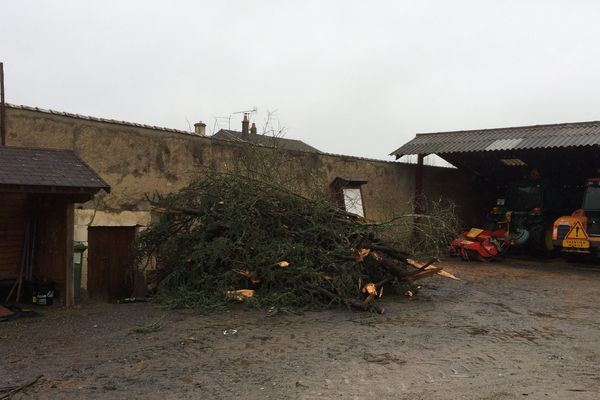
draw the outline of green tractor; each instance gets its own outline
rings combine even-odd
[[[487,216],[488,222],[498,225],[505,224],[510,233],[512,247],[541,256],[551,256],[554,252],[554,245],[552,239],[553,224],[557,217],[561,215],[570,203],[569,196],[565,196],[562,188],[547,181],[537,180],[510,181],[506,189],[504,198],[500,198]]]

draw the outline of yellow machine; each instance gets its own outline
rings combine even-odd
[[[593,253],[600,256],[600,178],[588,179],[583,199],[582,208],[576,210],[569,216],[563,216],[557,219],[553,225],[553,243],[555,247],[560,248],[563,252],[588,254]]]

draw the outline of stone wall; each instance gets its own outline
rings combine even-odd
[[[71,149],[103,178],[112,188],[111,194],[101,193],[91,202],[77,206],[75,240],[87,242],[87,226],[136,225],[146,226],[150,221],[149,208],[146,196],[155,192],[163,194],[174,191],[188,184],[191,178],[210,168],[225,171],[237,170],[244,159],[248,145],[203,137],[181,131],[34,109],[20,106],[8,106],[7,111],[7,145],[11,146]],[[363,186],[363,202],[368,219],[381,220],[395,214],[410,211],[410,202],[414,194],[415,165],[338,155],[285,151],[291,169],[304,172],[314,184],[326,188],[338,176],[367,179],[368,183]],[[456,169],[425,167],[424,173],[424,190],[428,199],[449,198],[462,205],[468,204],[471,197],[468,180]],[[273,151],[268,148],[259,151]]]

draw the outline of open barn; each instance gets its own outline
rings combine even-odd
[[[554,222],[561,216],[569,215],[582,207],[583,194],[590,181],[600,176],[600,121],[587,122],[431,133],[417,134],[416,137],[391,153],[398,158],[408,155],[417,155],[416,184],[416,197],[420,197],[423,184],[422,172],[425,157],[434,153],[467,175],[473,192],[477,197],[473,203],[479,205],[469,210],[471,217],[483,227],[490,221],[490,214],[501,208],[512,210],[513,219],[518,215],[525,219],[536,219],[535,223],[526,223],[530,235],[544,251],[551,251],[553,246],[560,245],[562,238],[556,235],[566,235],[570,228],[552,231]]]

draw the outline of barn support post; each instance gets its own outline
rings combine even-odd
[[[415,174],[414,211],[415,214],[422,214],[424,211],[423,182],[424,154],[418,154],[417,164]]]
[[[424,208],[423,183],[423,176],[424,154],[418,154],[417,163],[415,173],[415,182],[414,205],[414,212],[417,216],[414,217],[413,224],[413,241],[417,242],[420,241],[421,237],[419,226],[421,221],[419,215],[424,212]]]
[[[65,205],[66,216],[65,220],[66,226],[66,254],[66,265],[65,294],[65,305],[70,306],[74,305],[74,286],[73,263],[73,254],[74,232],[74,204],[70,202]]]

